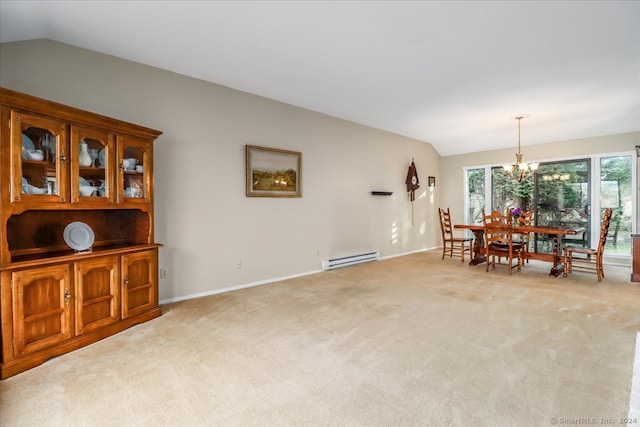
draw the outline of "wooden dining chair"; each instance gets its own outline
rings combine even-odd
[[[451,259],[454,255],[461,257],[461,262],[464,262],[464,254],[468,252],[471,259],[472,245],[473,238],[469,237],[458,237],[454,236],[451,220],[450,211],[449,207],[446,210],[439,208],[439,213],[443,244],[443,250],[442,257],[443,261],[448,250]],[[469,243],[467,248],[467,242]]]
[[[589,272],[597,274],[598,282],[605,278],[603,266],[603,257],[604,249],[606,244],[609,227],[613,209],[607,208],[604,213],[601,225],[600,236],[597,249],[567,246],[563,248],[564,278],[574,270]]]
[[[513,240],[513,227],[511,219],[509,215],[505,215],[497,211],[494,211],[488,215],[483,214],[485,248],[486,270],[488,273],[490,264],[494,270],[497,257],[499,265],[503,256],[507,261],[508,274],[511,275],[514,265],[519,272],[521,269],[524,243]]]

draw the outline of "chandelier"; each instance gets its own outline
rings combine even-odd
[[[529,172],[535,173],[538,169],[539,163],[531,163],[529,164],[522,161],[521,146],[520,137],[521,133],[520,128],[520,122],[525,116],[518,116],[514,118],[518,121],[518,151],[515,156],[516,156],[516,160],[515,164],[511,165],[507,165],[503,166],[505,172],[513,178],[518,180],[519,183],[524,179]]]

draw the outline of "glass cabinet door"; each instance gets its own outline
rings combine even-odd
[[[152,154],[152,145],[148,141],[131,137],[118,136],[118,158],[119,164],[118,203],[125,203],[137,202],[141,203],[151,203],[151,198]]]
[[[12,201],[33,203],[44,202],[66,202],[68,198],[68,171],[69,167],[66,125],[61,122],[38,116],[11,111],[12,165]]]
[[[111,203],[115,200],[114,191],[113,162],[115,151],[115,140],[113,134],[103,131],[85,127],[71,126],[71,145],[70,149],[72,161],[71,176],[71,194],[73,203],[95,203],[100,204]]]

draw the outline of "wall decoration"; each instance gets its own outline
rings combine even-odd
[[[409,167],[407,177],[405,182],[407,186],[407,190],[410,194],[410,201],[414,202],[415,198],[415,190],[419,188],[419,181],[416,168],[413,159]]]
[[[415,199],[415,192],[419,187],[419,181],[415,164],[413,158],[409,167],[407,175],[405,182],[407,187],[407,191],[409,192],[411,204],[411,224],[414,225],[413,203]]]
[[[302,197],[301,188],[301,153],[287,150],[247,145],[246,150],[246,197]]]
[[[435,177],[431,176],[429,176],[428,179],[428,186],[431,187],[435,187],[435,181],[436,181]]]

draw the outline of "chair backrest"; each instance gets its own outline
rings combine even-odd
[[[505,225],[508,224],[509,220],[509,215],[506,215],[502,214],[498,211],[494,211],[489,214],[485,214],[484,209],[483,212],[483,222],[484,224],[500,222]]]
[[[521,213],[518,217],[517,220],[517,224],[519,225],[528,226],[532,224],[532,212],[521,211]],[[508,208],[507,210],[507,214],[510,221],[513,217],[513,212],[514,208]]]
[[[451,239],[452,235],[452,227],[451,222],[450,211],[448,207],[446,210],[439,208],[440,223],[441,227],[442,235],[443,240],[447,240]]]
[[[611,217],[613,212],[611,208],[607,208],[604,212],[601,227],[599,242],[597,250],[598,254],[602,255],[606,242],[609,228]]]
[[[503,244],[512,245],[512,227],[509,215],[504,215],[497,211],[493,211],[491,214],[483,215],[484,235],[486,248],[488,248],[493,244]]]

